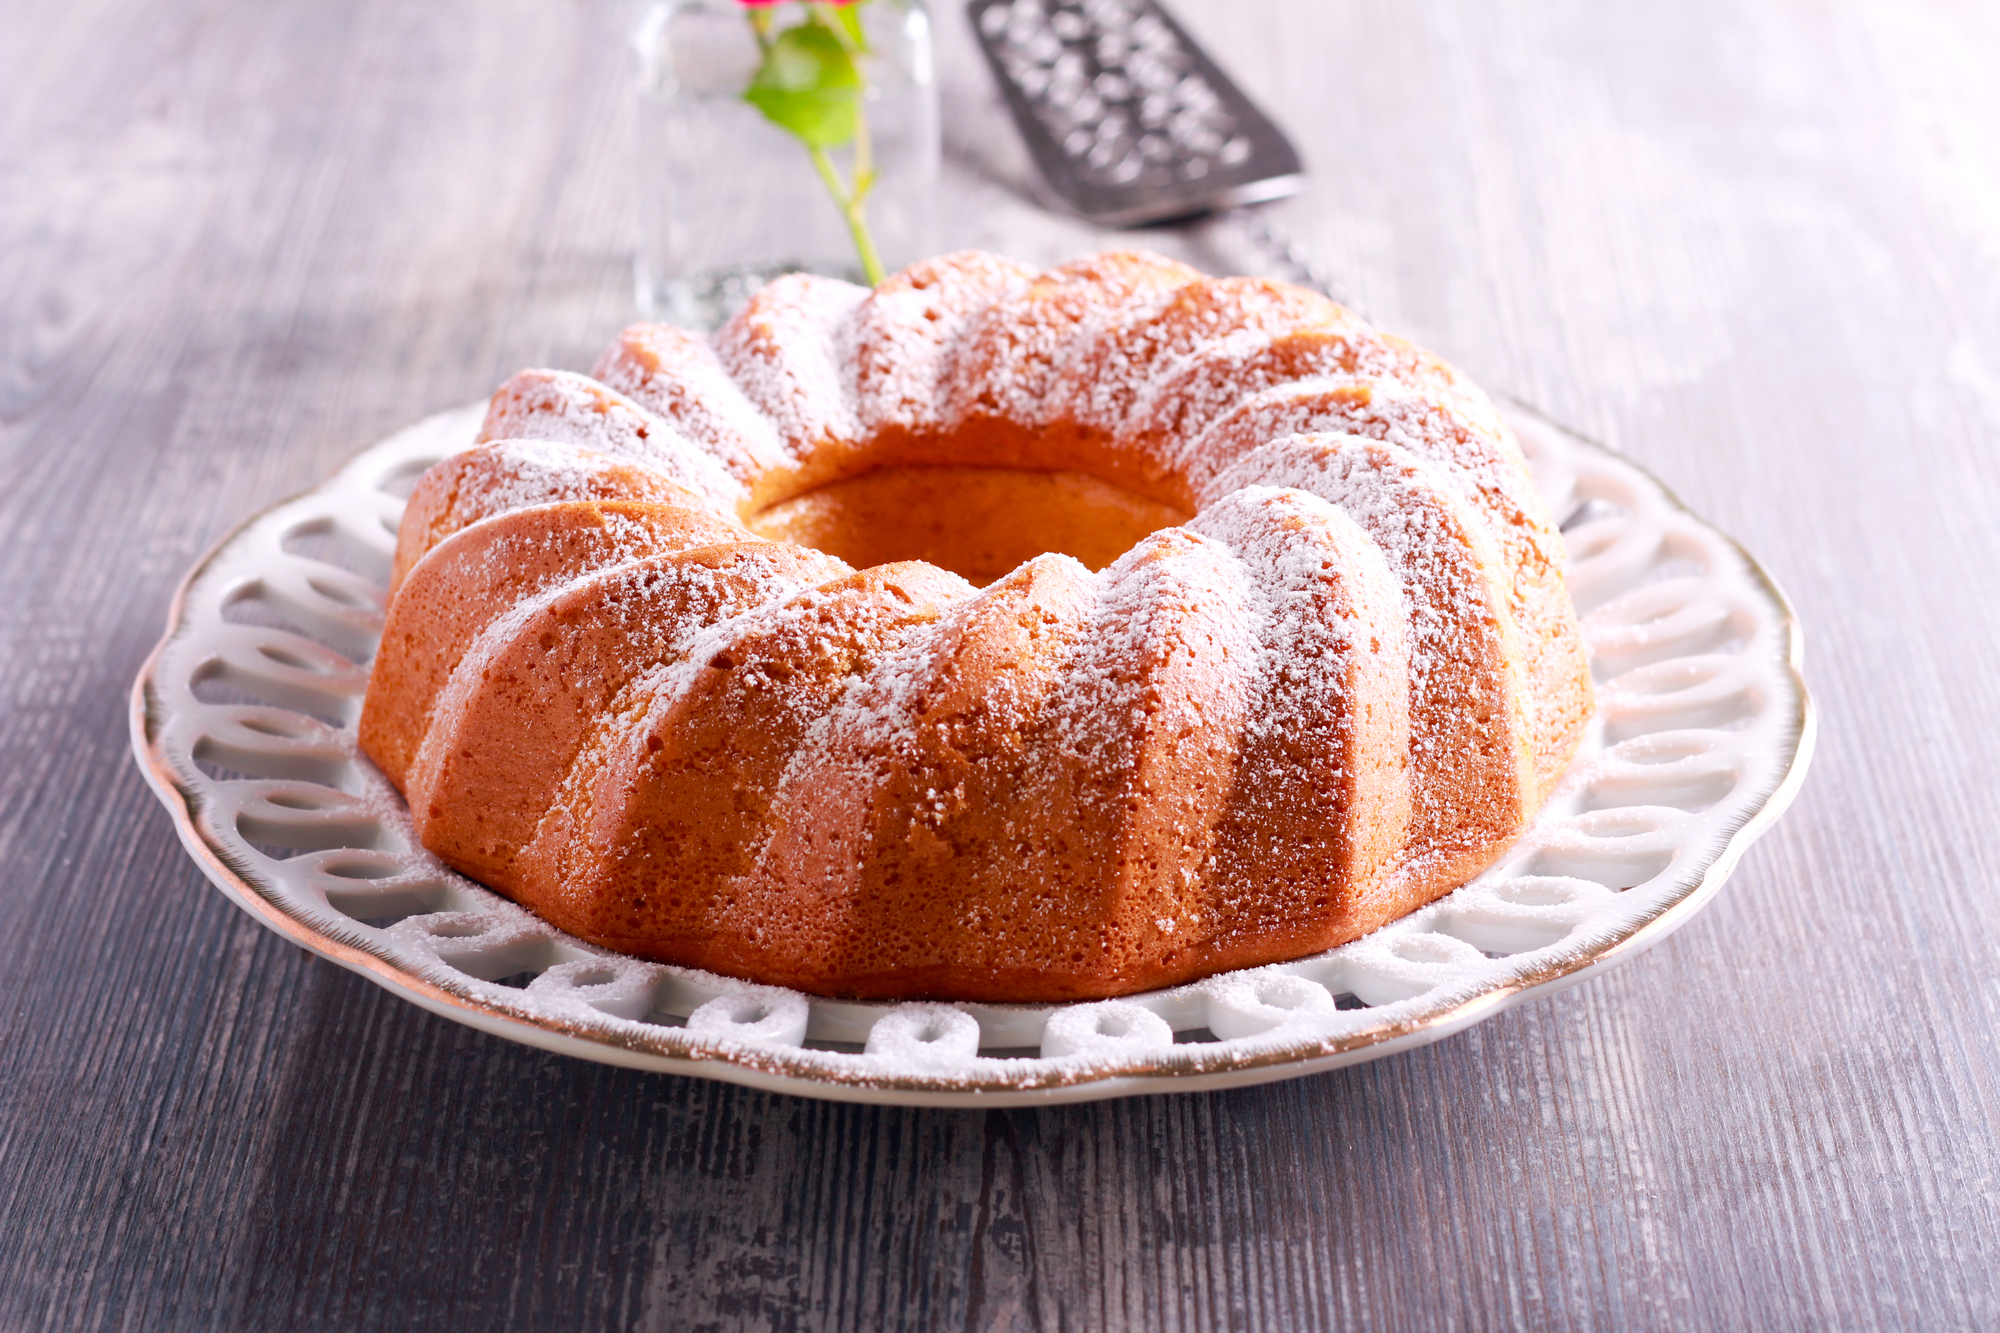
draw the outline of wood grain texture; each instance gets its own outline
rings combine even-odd
[[[1461,0],[1182,0],[1182,16],[1299,139],[1315,183],[1277,216],[1374,318],[1640,459],[1759,556],[1799,604],[1824,729],[1806,792],[1705,916],[1626,969],[1423,1050],[1345,1071],[1244,1092],[981,1114],[847,1108],[569,1062],[454,1027],[278,942],[231,908],[188,861],[127,757],[123,699],[181,572],[225,530],[403,422],[480,395],[525,363],[583,366],[628,316],[631,212],[620,4],[380,0],[17,0],[0,11],[0,1134],[0,1328],[1937,1328],[2000,1325],[2000,683],[2000,80],[2000,9],[1967,3],[1618,6]],[[1103,239],[1024,202],[1026,166],[949,0],[938,9],[948,122],[947,238],[1051,262]],[[1143,233],[1142,242],[1226,267],[1236,238],[1217,224]]]

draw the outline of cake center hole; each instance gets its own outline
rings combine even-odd
[[[1069,555],[1094,571],[1103,569],[1153,531],[1186,523],[1191,514],[1079,472],[915,465],[883,467],[783,501],[749,518],[748,525],[762,537],[820,549],[858,568],[917,559],[948,569],[982,587],[1036,556],[1050,551]]]

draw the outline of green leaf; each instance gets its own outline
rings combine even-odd
[[[760,110],[765,117],[813,147],[837,147],[852,140],[858,128],[862,104],[863,75],[839,37],[817,21],[786,28],[771,40],[743,98]]]

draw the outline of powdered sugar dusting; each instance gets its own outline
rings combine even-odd
[[[485,452],[494,465],[466,470],[460,477],[453,507],[483,516],[544,503],[622,498],[660,503],[686,502],[692,495],[683,485],[643,463],[629,462],[576,445],[536,440],[497,440],[472,453]]]
[[[1524,799],[1522,761],[1533,739],[1523,709],[1523,683],[1508,664],[1520,661],[1519,638],[1497,579],[1504,574],[1498,553],[1473,513],[1406,450],[1352,436],[1292,436],[1263,446],[1217,478],[1217,488],[1249,483],[1217,504],[1275,486],[1297,488],[1335,505],[1366,532],[1400,582],[1410,655],[1409,694],[1412,717],[1413,795],[1420,808],[1412,845],[1419,853],[1441,845],[1456,848],[1472,828],[1484,835],[1496,809],[1504,821],[1520,818]]]
[[[1411,627],[1413,689],[1422,695],[1435,660],[1450,655],[1469,630],[1506,611],[1504,605],[1490,605],[1485,570],[1498,567],[1498,558],[1481,527],[1410,452],[1350,435],[1295,435],[1265,445],[1222,474],[1215,485],[1226,499],[1240,488],[1295,488],[1324,500],[1355,521],[1382,552],[1406,590],[1403,611]]]
[[[827,442],[858,443],[860,429],[846,368],[852,316],[870,294],[866,288],[809,274],[790,274],[771,283],[717,333],[715,347],[719,359],[747,398],[771,420],[791,457],[802,461]]]
[[[1214,539],[1235,558],[1248,585],[1257,589],[1252,630],[1257,647],[1257,681],[1268,691],[1291,700],[1252,719],[1251,734],[1259,737],[1289,733],[1311,721],[1302,712],[1322,686],[1337,688],[1356,649],[1393,654],[1400,645],[1368,645],[1350,597],[1316,598],[1312,590],[1346,578],[1352,566],[1380,567],[1382,558],[1348,515],[1314,496],[1261,485],[1237,489],[1204,511],[1188,528]],[[1392,611],[1403,612],[1399,592]]]
[[[697,333],[655,324],[629,327],[593,368],[592,376],[666,419],[683,435],[721,462],[734,478],[748,487],[758,476],[784,464],[790,455],[777,427],[747,397],[723,367],[711,344]]]
[[[1347,895],[1353,911],[1364,911],[1405,843],[1409,819],[1408,645],[1401,592],[1379,549],[1352,519],[1322,499],[1296,490],[1246,486],[1211,506],[1189,525],[1230,550],[1260,594],[1264,609],[1256,623],[1259,657],[1252,727],[1245,735],[1236,838],[1219,845],[1206,873],[1214,882],[1227,939],[1252,938],[1268,928],[1273,912],[1292,920],[1337,919],[1330,895]]]
[[[922,435],[943,429],[946,417],[940,394],[944,386],[948,352],[957,345],[972,316],[1018,292],[1034,274],[1023,265],[972,250],[924,262],[884,282],[855,312],[849,348],[861,429],[872,436],[891,428]]]
[[[1033,427],[1050,421],[1050,398],[1062,361],[1090,343],[1097,330],[1122,320],[1128,310],[1160,304],[1177,288],[1202,277],[1197,271],[1154,254],[1132,252],[1094,256],[1057,267],[972,318],[950,364],[951,386],[945,394],[948,427],[979,417],[993,417]]]
[[[1232,732],[1239,728],[1257,662],[1258,631],[1253,610],[1261,600],[1228,549],[1184,528],[1150,536],[1100,575],[1102,590],[1090,632],[1072,669],[1058,712],[1066,752],[1096,771],[1118,774],[1126,788],[1138,782],[1138,749],[1146,729],[1162,735],[1181,735],[1214,727]],[[1162,696],[1154,680],[1157,673],[1195,655],[1226,664],[1186,695]]]
[[[643,463],[705,498],[716,508],[733,508],[746,489],[713,457],[688,442],[659,417],[583,375],[560,371],[530,370],[516,375],[496,393],[481,432],[481,440],[530,439],[577,446]]]
[[[1243,736],[1257,724],[1252,710],[1260,668],[1260,593],[1226,545],[1183,528],[1154,533],[1099,575],[1096,606],[1036,735],[1033,772],[1023,795],[1022,821],[1043,831],[1027,843],[1029,882],[1064,883],[1089,866],[1097,884],[1078,885],[1077,896],[1091,902],[1115,884],[1117,894],[1085,918],[1099,930],[1100,967],[1135,970],[1150,959],[1198,957],[1217,927],[1216,904],[1201,873],[1232,806]],[[1039,929],[1051,933],[1077,911],[1059,895],[1049,895]]]
[[[496,441],[457,453],[430,469],[415,487],[400,526],[391,583],[392,594],[412,566],[437,544],[473,523],[517,509],[550,503],[590,501],[633,501],[671,505],[702,504],[700,497],[648,466],[575,446],[538,441]]]
[[[1527,699],[1534,721],[1536,768],[1544,791],[1576,746],[1589,710],[1581,643],[1563,573],[1565,558],[1560,538],[1511,435],[1486,430],[1462,411],[1459,399],[1374,381],[1320,378],[1282,386],[1248,399],[1223,416],[1181,453],[1199,501],[1217,495],[1217,473],[1268,441],[1297,432],[1346,432],[1397,445],[1433,467],[1433,482],[1466,500],[1500,551],[1500,582],[1520,637],[1518,650],[1528,663]]]
[[[1051,416],[1071,418],[1088,427],[1117,436],[1125,431],[1138,405],[1159,382],[1175,380],[1188,358],[1208,354],[1232,340],[1272,336],[1335,321],[1344,312],[1324,296],[1258,278],[1203,279],[1166,291],[1107,320],[1064,362],[1051,403]]]

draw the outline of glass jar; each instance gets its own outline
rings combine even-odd
[[[931,253],[940,142],[930,22],[923,0],[865,0],[844,10],[797,2],[751,6],[736,0],[663,0],[646,8],[633,37],[640,65],[637,181],[641,197],[642,237],[635,265],[636,297],[646,317],[703,329],[716,327],[764,282],[785,272],[801,270],[865,281],[859,238],[832,189],[855,182],[858,167],[871,182],[857,205],[882,270],[892,271]],[[811,18],[815,10],[825,22],[857,20],[865,41],[855,62],[863,79],[861,129],[850,142],[828,148],[818,164],[807,144],[745,99],[771,40]]]

